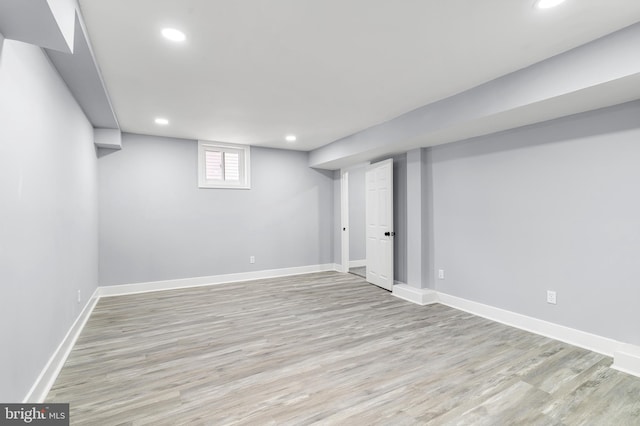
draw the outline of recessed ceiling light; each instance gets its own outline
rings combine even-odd
[[[294,135],[288,135],[285,137],[286,141],[291,142],[295,142],[297,139],[298,138]]]
[[[163,36],[169,40],[176,42],[181,42],[185,40],[186,40],[186,35],[182,32],[176,29],[172,28],[166,28],[161,31]]]
[[[169,120],[165,118],[157,118],[154,120],[156,124],[161,125],[167,125],[169,124]]]
[[[565,1],[566,0],[537,0],[535,4],[535,6],[539,9],[546,9],[555,7],[559,5]]]

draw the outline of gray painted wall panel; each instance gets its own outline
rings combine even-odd
[[[422,206],[422,259],[423,263],[422,272],[422,280],[421,287],[426,288],[435,289],[435,279],[437,273],[434,268],[435,247],[434,246],[434,216],[433,193],[433,185],[432,154],[430,149],[422,149],[422,195],[421,200]]]
[[[342,265],[341,252],[342,254],[341,245],[341,235],[342,231],[341,224],[341,174],[340,170],[333,171],[333,195],[332,199],[333,203],[333,224],[332,228],[333,244],[333,263],[337,265]]]
[[[431,149],[435,235],[435,268],[445,268],[447,278],[436,282],[439,291],[629,343],[640,344],[640,325],[638,270],[638,255],[640,251],[640,198],[638,194],[640,179],[640,101],[481,138]],[[546,304],[546,290],[557,290],[557,305]]]
[[[394,279],[401,282],[406,282],[407,278],[407,158],[406,154],[401,154],[393,157],[394,201],[394,230],[396,234],[394,238]]]
[[[215,189],[198,189],[197,184],[197,141],[124,134],[122,151],[103,153],[99,161],[100,196],[100,285],[109,285],[195,277],[331,263],[333,246],[333,172],[315,170],[308,167],[307,153],[252,147],[251,152],[251,190]],[[255,256],[256,264],[249,264],[249,256]]]
[[[3,340],[0,355],[0,402],[21,402],[97,286],[98,262],[97,169],[92,127],[46,56],[40,48],[6,39],[0,52],[0,266],[0,334]],[[77,290],[81,291],[82,302],[77,302]]]
[[[366,229],[365,180],[366,166],[349,169],[349,220],[350,232],[349,236],[350,248],[349,257],[351,261],[356,260],[366,260]]]
[[[423,269],[424,265],[423,258],[424,255],[422,246],[423,242],[422,238],[424,234],[423,224],[423,220],[425,213],[422,209],[423,178],[422,177],[423,172],[422,149],[414,149],[406,153],[407,161],[407,171],[406,176],[407,184],[406,193],[407,213],[406,217],[407,235],[407,248],[406,257],[407,271],[405,283],[414,287],[421,288],[423,284]]]

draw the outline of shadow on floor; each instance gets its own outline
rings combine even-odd
[[[349,269],[349,273],[359,276],[363,278],[366,278],[366,267],[355,267]]]

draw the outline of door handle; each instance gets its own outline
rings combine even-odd
[[[388,231],[383,235],[388,236],[395,236],[395,232],[390,232]]]

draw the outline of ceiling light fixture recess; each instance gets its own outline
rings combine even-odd
[[[179,42],[186,40],[186,35],[182,32],[174,28],[165,28],[161,32],[164,37],[170,41]]]
[[[157,118],[154,120],[156,124],[161,125],[167,125],[169,124],[169,120],[165,118]]]
[[[285,138],[286,141],[289,142],[295,142],[297,139],[298,138],[294,135],[287,135]]]
[[[547,9],[555,7],[559,5],[565,1],[566,0],[537,0],[535,4],[536,8],[541,9]]]

